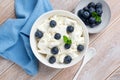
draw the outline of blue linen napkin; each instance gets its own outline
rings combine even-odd
[[[50,4],[49,0],[15,0],[15,11],[16,19],[9,19],[2,24],[0,26],[0,56],[4,57],[6,59],[10,60],[14,62],[24,69],[27,73],[31,75],[35,75],[38,71],[38,61],[35,57],[31,49],[29,40],[29,36],[31,28],[35,20],[42,14],[50,10],[52,10],[52,8]]]

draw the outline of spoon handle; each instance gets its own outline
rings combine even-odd
[[[78,70],[73,79],[73,80],[77,80],[77,78],[79,74],[84,66],[96,53],[96,52],[95,48],[89,48],[86,54],[85,54],[83,62],[81,66]]]

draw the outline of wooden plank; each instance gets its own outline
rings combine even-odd
[[[32,80],[50,80],[53,76],[57,75],[55,74],[57,73],[61,70],[60,69],[56,69],[48,67],[42,64],[40,65],[41,67],[38,74],[35,76],[27,79]]]
[[[106,80],[120,80],[120,67],[116,69]]]
[[[72,80],[74,75],[75,75],[76,72],[79,66],[81,65],[82,61],[77,64],[73,66],[62,70],[51,79],[53,80]]]
[[[40,66],[39,73],[37,75],[33,76],[28,75],[19,67],[15,64],[9,68],[6,72],[2,73],[1,77],[0,75],[0,80],[22,80],[20,79],[25,80],[50,80],[58,71],[59,73],[59,70],[52,68],[46,66],[42,64],[40,64],[41,68]]]
[[[15,18],[14,11],[14,0],[0,0],[0,12],[1,10],[0,15],[0,24],[2,24],[6,19],[11,18]]]
[[[71,11],[76,7],[80,0],[50,0],[52,5],[54,9],[58,9],[63,10]]]
[[[13,65],[13,62],[6,60],[0,57],[0,75],[4,72],[11,66]]]

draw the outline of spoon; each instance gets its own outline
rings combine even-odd
[[[82,64],[80,68],[79,66],[79,68],[73,79],[73,80],[77,80],[77,78],[82,69],[86,63],[92,59],[92,58],[96,53],[96,49],[94,48],[89,48],[87,52],[84,57],[83,63]]]

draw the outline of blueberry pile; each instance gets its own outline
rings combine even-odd
[[[51,48],[51,52],[52,56],[49,58],[48,62],[52,64],[56,62],[55,54],[56,56],[59,52],[59,48],[57,46],[53,46],[55,47]],[[63,39],[65,43],[63,47],[66,49],[69,49],[71,47],[72,41],[71,39],[66,36],[63,36]],[[38,30],[35,32],[35,35],[36,39],[41,39],[44,35],[44,33],[42,31]],[[72,57],[68,55],[67,54],[64,58],[64,63],[67,64],[71,63],[72,59]],[[67,26],[66,31],[68,34],[72,34],[70,33],[74,32],[74,26],[70,25],[68,26]],[[56,27],[57,23],[55,20],[51,20],[49,23],[49,26],[52,28]],[[61,35],[60,33],[56,33],[55,32],[54,39],[59,40],[60,40],[62,36]],[[77,47],[77,51],[80,52],[84,50],[84,46],[82,45],[78,45]]]
[[[78,14],[78,17],[82,19],[82,20],[85,24],[86,25],[92,28],[93,28],[98,25],[101,24],[102,20],[101,22],[101,17],[103,12],[102,8],[102,4],[101,3],[97,3],[95,4],[94,2],[90,2],[87,6],[82,9],[79,10],[77,16]]]

